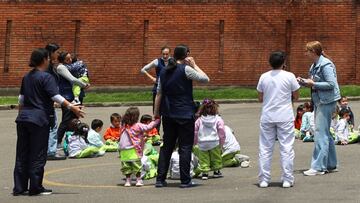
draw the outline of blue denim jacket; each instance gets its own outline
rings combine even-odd
[[[314,86],[311,88],[313,89],[312,93],[312,97],[315,103],[319,102],[322,104],[327,104],[336,101],[340,99],[340,91],[339,86],[337,80],[336,68],[334,64],[327,58],[321,55],[316,64],[311,66],[309,73],[310,73],[310,77],[315,81]]]

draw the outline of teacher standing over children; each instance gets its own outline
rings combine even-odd
[[[341,97],[339,87],[337,80],[336,68],[334,64],[324,52],[321,43],[317,41],[313,41],[306,44],[306,56],[313,61],[309,72],[310,78],[308,79],[298,78],[299,83],[303,85],[311,88],[311,97],[314,104],[315,120],[315,133],[314,137],[315,147],[313,153],[310,169],[303,173],[307,176],[322,175],[326,172],[331,172],[337,170],[337,159],[334,141],[330,133],[330,129],[332,114],[335,111],[336,103]]]

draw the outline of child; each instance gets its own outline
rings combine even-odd
[[[198,169],[202,172],[202,180],[208,180],[208,171],[214,171],[213,177],[222,177],[220,169],[222,168],[221,147],[223,146],[225,139],[225,135],[224,122],[222,118],[218,115],[218,104],[213,100],[209,99],[205,99],[202,104],[200,108],[199,114],[201,117],[196,120],[195,124],[195,128],[194,145],[198,145],[199,149],[198,154],[199,161],[199,165]]]
[[[225,141],[222,150],[223,151],[222,158],[223,167],[235,167],[240,166],[244,168],[249,166],[249,157],[245,155],[240,154],[240,146],[238,142],[235,137],[231,128],[225,125]]]
[[[305,103],[304,104],[304,109],[305,113],[303,114],[301,127],[300,131],[301,135],[301,140],[302,138],[303,142],[313,142],[314,140],[313,138],[315,130],[315,124],[314,117],[313,106],[311,102],[307,102]]]
[[[179,180],[180,178],[180,157],[178,151],[175,149],[171,156],[169,170],[170,179]],[[191,157],[190,169],[190,173],[191,177],[194,177],[196,175],[195,172],[197,170],[198,164],[198,160],[197,158],[193,153]]]
[[[358,137],[358,132],[352,133],[350,131],[348,122],[350,119],[350,112],[348,109],[344,108],[340,110],[339,114],[340,118],[341,118],[337,124],[335,132],[336,139],[335,137],[335,143],[338,144],[345,145],[355,143],[358,141],[359,135]]]
[[[297,111],[294,123],[295,131],[295,136],[298,140],[301,136],[300,130],[302,122],[302,117],[304,113],[304,107],[303,105],[299,105],[297,108]]]
[[[122,130],[119,143],[120,157],[122,166],[121,171],[126,177],[125,187],[131,187],[131,174],[135,174],[137,178],[136,182],[136,186],[139,187],[143,186],[143,183],[141,179],[141,174],[142,166],[141,159],[143,155],[144,140],[144,132],[152,129],[158,125],[160,121],[159,118],[146,125],[138,122],[140,113],[138,107],[129,107],[126,111],[123,117],[122,122]]]
[[[141,158],[142,168],[141,174],[141,178],[146,180],[154,178],[157,176],[157,168],[159,156],[159,153],[158,153],[150,142],[146,142],[144,148],[143,153],[143,157]]]
[[[65,52],[61,52],[59,56],[59,62],[64,64],[72,75],[80,80],[85,83],[89,84],[90,80],[89,79],[88,69],[86,64],[82,61],[77,59],[76,57],[72,58],[71,57],[70,53]],[[72,102],[75,106],[81,104],[79,98],[81,91],[81,87],[75,84],[74,84],[72,88],[74,99]]]
[[[117,113],[112,113],[110,117],[111,124],[110,126],[105,132],[103,136],[104,140],[105,140],[105,144],[110,146],[114,146],[118,147],[118,144],[120,136],[120,130],[121,130],[120,126],[121,120],[121,116]]]
[[[87,136],[89,130],[89,126],[86,124],[77,119],[74,119],[70,121],[69,128],[73,133],[73,134],[67,137],[67,141],[68,145],[67,146],[70,159],[71,158],[86,158],[100,156],[104,155],[105,153],[104,151],[100,151],[97,147],[91,146],[88,145]]]
[[[91,124],[91,128],[88,133],[88,137],[89,145],[92,146],[99,148],[100,151],[113,152],[117,151],[118,147],[119,146],[110,145],[106,145],[103,143],[101,135],[99,133],[102,129],[103,125],[103,123],[102,121],[98,119],[94,119]]]
[[[349,126],[351,129],[352,130],[355,124],[354,121],[354,115],[350,107],[349,106],[348,98],[346,96],[342,96],[339,101],[339,105],[340,105],[339,109],[341,110],[343,109],[347,109],[349,112],[350,119],[348,121]]]
[[[157,129],[155,128],[146,132],[145,133],[146,140],[150,142],[153,146],[159,146],[161,144],[160,141],[160,136]],[[152,120],[152,116],[148,115],[149,114],[145,114],[141,117],[140,122],[144,124],[149,124]]]

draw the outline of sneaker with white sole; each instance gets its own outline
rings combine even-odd
[[[338,172],[340,171],[336,168],[332,168],[334,169],[329,169],[328,168],[327,173],[333,173]]]
[[[322,171],[318,171],[314,169],[310,168],[309,170],[303,172],[304,175],[306,176],[310,176],[323,175],[326,173]]]
[[[203,173],[202,176],[202,180],[208,180],[208,174],[207,173]]]
[[[130,178],[126,178],[126,181],[124,185],[126,187],[130,187],[131,185],[131,179]]]
[[[284,181],[282,185],[283,188],[289,188],[293,186],[293,184],[287,181]]]
[[[141,179],[137,179],[136,183],[136,187],[140,187],[144,185],[142,180]]]
[[[265,181],[261,181],[259,184],[259,187],[262,188],[267,188],[269,184]]]

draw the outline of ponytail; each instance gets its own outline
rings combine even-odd
[[[168,65],[164,68],[167,70],[172,70],[176,68],[177,67],[177,63],[175,58],[170,58],[168,61]]]

